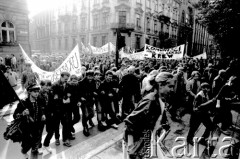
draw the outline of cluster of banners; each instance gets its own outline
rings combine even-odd
[[[144,60],[145,58],[160,59],[182,59],[184,54],[184,46],[186,45],[181,45],[173,48],[167,49],[162,49],[158,48],[145,44],[144,51],[131,54],[124,53],[122,49],[120,52],[121,58],[128,58],[130,60]]]
[[[63,62],[55,71],[51,72],[45,71],[39,68],[29,57],[20,45],[21,50],[26,63],[31,63],[31,67],[34,73],[35,71],[39,76],[40,80],[50,80],[53,82],[55,82],[60,79],[60,76],[61,72],[69,72],[70,74],[74,74],[78,76],[82,75],[81,74],[81,63],[80,58],[78,45],[74,48],[68,56]]]
[[[81,42],[83,52],[88,53],[90,52],[95,55],[99,55],[113,52],[116,50],[116,47],[110,42],[101,47],[100,48],[92,46],[93,45],[89,44],[89,48],[84,46],[83,42],[82,44]]]

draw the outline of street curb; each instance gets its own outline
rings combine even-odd
[[[100,153],[107,149],[113,145],[117,142],[121,140],[122,140],[123,136],[123,133],[122,133],[115,138],[111,140],[100,146],[94,150],[93,150],[81,157],[81,159],[90,159]]]

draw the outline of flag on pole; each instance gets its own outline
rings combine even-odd
[[[0,109],[1,109],[8,104],[12,103],[18,100],[19,99],[16,93],[9,83],[5,76],[4,75],[2,71],[0,71],[0,91],[1,89],[0,94],[1,99],[0,102]]]

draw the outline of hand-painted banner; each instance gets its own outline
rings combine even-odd
[[[106,44],[100,48],[92,46],[91,44],[90,46],[93,54],[99,55],[100,54],[109,53],[110,50],[110,52],[115,51],[115,46],[110,42]]]
[[[203,53],[193,57],[193,59],[207,59],[207,55],[206,52]]]
[[[144,55],[144,57],[148,58],[163,59],[179,59],[183,58],[184,50],[184,46],[186,45],[181,45],[173,48],[167,49],[162,49],[154,47],[150,45],[145,44]]]
[[[31,67],[34,73],[35,71],[39,76],[40,80],[50,80],[53,82],[55,82],[60,79],[60,76],[61,72],[68,72],[72,75],[73,74],[79,76],[81,75],[81,63],[79,54],[79,50],[78,45],[76,46],[64,61],[55,71],[51,72],[45,71],[39,68],[28,56],[20,45],[21,51],[22,49],[23,56],[25,60],[25,62],[30,63],[31,63]]]
[[[123,58],[128,58],[130,60],[144,60],[145,59],[144,56],[144,52],[142,51],[143,52],[139,52],[131,54],[124,53],[123,49],[121,49],[119,53],[122,59]]]

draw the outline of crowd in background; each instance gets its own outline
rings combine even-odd
[[[194,133],[201,122],[205,124],[207,129],[204,137],[207,137],[217,123],[222,123],[222,131],[228,134],[227,130],[231,125],[231,115],[230,108],[226,99],[233,100],[237,99],[240,94],[239,85],[239,80],[240,72],[238,69],[240,63],[238,59],[227,58],[221,59],[210,58],[206,60],[200,59],[185,58],[180,60],[159,60],[153,59],[137,60],[131,61],[127,59],[119,59],[119,66],[115,67],[115,59],[114,55],[102,55],[98,56],[85,56],[81,58],[82,66],[82,75],[78,77],[62,71],[60,80],[55,83],[51,83],[51,81],[39,81],[41,87],[36,86],[35,81],[39,80],[38,75],[31,70],[31,64],[28,63],[24,64],[24,69],[21,74],[21,81],[22,87],[28,91],[29,95],[28,100],[39,101],[35,106],[31,107],[31,102],[27,101],[26,106],[29,110],[27,111],[20,106],[15,110],[14,117],[16,118],[22,115],[30,115],[33,119],[34,127],[36,127],[26,134],[34,134],[33,139],[30,143],[29,136],[25,138],[22,144],[22,152],[25,156],[30,148],[40,154],[38,150],[42,147],[41,138],[44,126],[46,124],[47,135],[42,146],[49,152],[51,152],[49,145],[51,139],[55,133],[56,145],[60,145],[59,134],[59,125],[62,124],[63,145],[71,147],[71,140],[75,139],[75,132],[74,125],[81,120],[83,127],[83,133],[86,137],[90,135],[89,128],[95,126],[92,120],[96,113],[99,131],[103,131],[111,127],[117,129],[119,124],[136,109],[137,103],[148,94],[156,91],[151,82],[160,72],[169,72],[174,78],[174,87],[169,100],[163,101],[167,103],[166,109],[171,115],[172,120],[179,121],[186,113],[190,113],[192,116],[190,120],[190,131],[188,137],[188,142],[191,142]],[[218,107],[221,100],[221,107],[220,111],[211,107],[207,108],[203,104],[207,102],[217,102]],[[11,61],[4,64],[15,70],[18,65]],[[3,62],[1,62],[1,69],[7,78],[5,67]],[[216,114],[215,120],[211,122],[210,115]],[[223,113],[226,118],[220,118]],[[228,94],[225,92],[232,92]],[[21,61],[22,59],[16,60]]]

